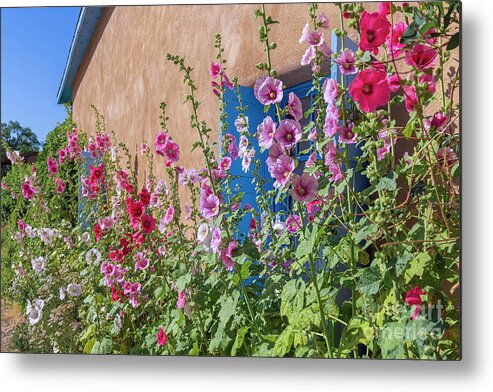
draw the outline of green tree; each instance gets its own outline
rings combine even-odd
[[[35,133],[28,127],[23,127],[18,121],[10,121],[7,123],[1,123],[1,152],[2,158],[5,154],[5,149],[15,150],[21,153],[27,153],[37,151],[39,151],[41,145]]]

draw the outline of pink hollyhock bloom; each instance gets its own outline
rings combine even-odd
[[[234,85],[224,71],[222,74],[221,87],[231,89],[229,90],[233,90],[234,89]]]
[[[296,214],[292,215],[289,215],[286,221],[286,224],[287,230],[289,234],[293,234],[297,232],[301,229],[302,225],[300,216]]]
[[[324,101],[327,103],[331,103],[337,98],[338,94],[338,88],[337,81],[331,78],[326,78],[323,85],[323,93]]]
[[[241,135],[240,137],[239,146],[239,157],[243,158],[244,154],[247,152],[248,146],[248,140],[245,135]]]
[[[308,136],[307,137],[308,140],[311,141],[315,141],[317,138],[318,134],[316,128],[313,128],[310,132]]]
[[[280,124],[275,133],[275,137],[278,143],[279,143],[285,148],[289,149],[293,148],[296,144],[302,137],[302,133],[301,126],[299,122],[291,119],[285,119],[280,122]]]
[[[166,145],[168,141],[168,136],[166,132],[165,131],[161,131],[156,135],[155,140],[156,153],[159,155],[164,155],[164,148]]]
[[[303,27],[302,34],[299,40],[299,43],[302,44],[302,43],[306,42],[307,38],[308,38],[309,30],[310,27],[308,23]]]
[[[182,309],[185,307],[186,303],[186,296],[184,291],[180,291],[178,295],[177,304],[178,309]]]
[[[176,162],[179,160],[180,154],[179,146],[173,140],[169,139],[168,140],[166,144],[163,149],[163,154],[167,161],[166,162],[166,166],[168,166],[172,163]]]
[[[377,160],[380,161],[384,159],[386,155],[390,152],[390,145],[385,145],[382,147],[377,148]]]
[[[290,193],[296,201],[301,202],[310,202],[315,200],[317,193],[318,187],[318,183],[315,177],[304,172],[301,177],[295,173],[293,176],[292,183],[293,187],[290,191]]]
[[[223,179],[227,177],[227,173],[222,169],[218,167],[217,167],[213,169],[212,168],[211,173],[214,179]]]
[[[319,46],[323,44],[324,40],[323,33],[315,30],[316,31],[312,31],[308,34],[307,39],[308,44],[312,46]]]
[[[257,134],[259,146],[267,149],[271,148],[274,141],[274,135],[276,131],[276,125],[270,116],[267,116],[257,128]]]
[[[383,72],[373,69],[365,69],[359,73],[349,86],[349,93],[356,103],[357,102],[361,110],[368,113],[373,111],[378,107],[386,105],[390,98],[390,90],[387,83],[386,74]]]
[[[65,183],[62,179],[58,178],[55,179],[55,184],[57,193],[64,193],[62,192],[66,189],[66,185]]]
[[[158,345],[161,346],[163,346],[167,344],[167,336],[162,327],[161,326],[158,333],[156,336]]]
[[[318,22],[320,27],[323,28],[328,29],[329,27],[329,22],[327,17],[325,13],[323,12],[322,12],[318,14],[317,18],[317,22]]]
[[[426,131],[428,131],[431,129],[438,131],[447,123],[448,119],[447,115],[446,115],[441,112],[436,112],[431,119],[426,119],[424,123]]]
[[[152,233],[155,229],[156,225],[156,221],[152,215],[143,215],[141,219],[141,226],[144,233],[148,234]]]
[[[350,125],[346,127],[342,126],[338,127],[339,134],[339,138],[338,140],[342,143],[348,144],[352,144],[356,143],[356,139],[357,135],[352,129],[353,129],[353,124],[350,124]]]
[[[300,64],[303,66],[309,65],[311,61],[315,59],[316,55],[316,51],[314,47],[313,46],[309,46],[306,50],[302,57]]]
[[[126,198],[126,210],[129,215],[131,219],[139,219],[139,221],[142,215],[143,215],[145,211],[145,207],[141,201],[132,201],[131,197]]]
[[[314,152],[312,152],[306,162],[306,167],[310,167],[314,165],[317,159],[317,154],[314,150]]]
[[[103,175],[104,163],[103,163],[99,166],[94,166],[90,165],[90,182],[92,183],[96,183],[101,179],[103,179]]]
[[[54,175],[58,174],[59,170],[57,161],[54,159],[50,157],[49,159],[48,157],[47,164],[49,173]]]
[[[459,159],[456,153],[449,147],[444,147],[437,151],[436,156],[437,160],[440,164],[441,165],[445,167],[450,168],[456,164],[459,160]]]
[[[266,162],[270,173],[273,166],[273,165],[277,160],[279,157],[285,153],[285,149],[278,143],[274,141],[270,149],[269,150],[269,154]]]
[[[165,224],[168,224],[173,220],[174,216],[175,210],[173,206],[169,206],[168,209],[167,209],[164,217],[163,220]]]
[[[418,45],[413,45],[411,50],[407,52],[405,60],[408,65],[415,67],[419,70],[423,71],[425,68],[433,67],[436,61],[437,57],[437,51],[433,48],[429,46],[422,44],[416,44]]]
[[[389,15],[391,12],[391,2],[381,2],[380,1],[378,10],[379,14],[384,15]]]
[[[296,95],[294,92],[290,92],[289,95],[288,108],[288,112],[296,121],[300,121],[301,120],[303,116],[302,105],[301,101]]]
[[[324,159],[324,163],[328,166],[330,166],[330,164],[334,163],[337,156],[337,149],[334,142],[331,140],[332,141],[328,142],[324,149],[325,153]]]
[[[23,195],[27,200],[31,200],[34,196],[36,192],[34,187],[31,184],[30,180],[26,180],[25,182],[21,184],[21,188]]]
[[[405,300],[408,305],[412,307],[414,304],[415,306],[415,310],[411,318],[413,320],[415,320],[418,316],[420,312],[422,303],[421,295],[426,295],[426,291],[425,293],[420,286],[415,286],[413,289],[409,290],[406,294]]]
[[[210,248],[212,249],[213,253],[217,253],[221,244],[222,244],[221,231],[218,227],[214,227],[212,230],[212,234],[210,244]]]
[[[219,211],[219,198],[212,194],[208,196],[202,196],[200,199],[200,208],[201,212],[204,217],[204,218],[209,219],[213,218],[218,215]]]
[[[336,61],[339,66],[340,71],[342,75],[347,75],[356,74],[358,71],[355,65],[355,55],[353,51],[349,49],[345,49],[342,53],[336,60]]]
[[[5,190],[6,188],[7,190],[7,185],[5,181],[2,181],[1,186],[1,188]]]
[[[18,163],[23,161],[25,159],[20,155],[19,151],[6,151],[6,155],[9,160],[11,161],[12,165],[14,165]]]
[[[397,92],[400,88],[400,83],[399,76],[396,74],[390,75],[392,76],[387,77],[387,83],[389,88],[391,92]]]
[[[265,105],[274,104],[281,101],[283,97],[282,81],[271,77],[264,76],[257,80],[254,86],[254,93],[257,99],[261,104]]]
[[[394,27],[389,35],[386,40],[387,51],[395,58],[400,56],[402,53],[402,49],[406,46],[399,41],[407,28],[407,24],[403,22],[399,22]]]
[[[210,69],[210,75],[215,79],[221,74],[222,68],[220,63],[217,63],[211,62]]]
[[[234,266],[234,262],[232,259],[233,255],[233,251],[237,248],[237,243],[233,240],[231,241],[230,241],[227,248],[223,248],[220,253],[220,257],[226,267],[229,271],[233,270]]]
[[[232,162],[231,158],[229,157],[224,157],[221,159],[221,163],[220,161],[219,166],[222,170],[227,171],[230,169]]]
[[[242,160],[242,171],[246,173],[247,173],[251,164],[252,160],[252,159],[255,155],[256,152],[254,148],[252,148],[249,152],[244,154]]]
[[[279,187],[284,186],[288,183],[295,168],[295,163],[294,159],[287,155],[283,154],[273,164],[271,170],[271,177],[275,178],[274,187],[278,188]]]
[[[151,196],[149,191],[148,189],[144,187],[139,194],[139,198],[142,203],[144,206],[148,206],[150,203]]]
[[[379,12],[369,13],[363,10],[360,20],[360,32],[361,40],[360,38],[359,48],[364,51],[368,50],[376,54],[378,53],[378,47],[384,43],[391,29],[391,25],[386,18],[386,16],[378,13]]]
[[[239,157],[239,150],[235,142],[231,142],[228,147],[228,152],[231,156],[233,160],[237,160]]]
[[[147,269],[149,265],[149,259],[145,258],[142,252],[138,252],[135,256],[135,263],[134,270],[141,270],[143,271]]]
[[[244,115],[240,115],[235,121],[234,124],[237,130],[240,134],[246,132],[248,132],[248,117]]]
[[[59,152],[59,163],[62,164],[63,164],[63,163],[67,157],[67,150],[65,149],[60,149]]]
[[[342,179],[343,177],[342,173],[339,166],[337,164],[333,163],[332,162],[329,166],[329,171],[332,175],[330,179],[330,181],[332,181],[336,182]]]

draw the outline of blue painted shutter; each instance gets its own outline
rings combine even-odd
[[[247,173],[243,172],[242,167],[242,159],[233,160],[230,171],[233,176],[238,177],[231,184],[231,189],[235,189],[238,184],[241,192],[245,192],[241,205],[250,204],[254,210],[259,211],[259,207],[256,200],[255,186],[252,183],[253,178],[252,171],[255,160],[260,160],[260,173],[267,182],[264,186],[264,192],[273,189],[273,181],[268,171],[266,161],[268,157],[268,150],[261,153],[257,140],[255,136],[258,126],[268,114],[272,116],[272,109],[268,113],[264,113],[264,106],[259,103],[255,97],[252,88],[240,86],[240,91],[243,105],[247,107],[245,114],[248,118],[249,124],[249,134],[246,135],[256,152],[255,156],[252,160],[252,165]],[[239,104],[238,99],[233,91],[226,90],[225,94],[228,127],[227,132],[236,137],[238,144],[241,136],[237,130],[234,123],[239,114],[236,108]],[[246,236],[249,230],[250,215],[246,215],[238,225],[238,231]]]

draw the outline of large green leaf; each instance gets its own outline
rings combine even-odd
[[[364,269],[362,274],[359,280],[359,289],[362,294],[372,295],[378,292],[382,278],[380,271],[373,267],[369,267]]]

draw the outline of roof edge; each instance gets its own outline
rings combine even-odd
[[[82,7],[78,18],[67,59],[64,71],[57,95],[57,104],[70,103],[72,100],[72,85],[90,42],[103,11],[104,7]]]

